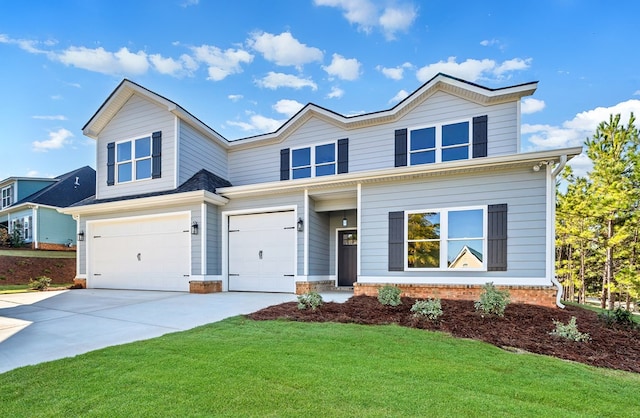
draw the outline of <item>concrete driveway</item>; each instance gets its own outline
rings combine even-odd
[[[168,333],[185,330],[240,314],[247,314],[268,306],[297,300],[294,294],[228,292],[211,294],[194,294],[175,292],[137,291],[92,289],[72,290],[0,295],[0,373],[27,365],[73,356],[97,349],[155,337]],[[323,300],[341,302],[351,297],[350,293],[323,293]]]

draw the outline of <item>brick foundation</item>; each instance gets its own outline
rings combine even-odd
[[[388,284],[399,287],[402,291],[401,296],[417,298],[432,298],[466,300],[478,300],[482,290],[482,285],[442,285],[420,284]],[[495,286],[500,290],[508,290],[510,294],[510,301],[513,303],[524,303],[550,307],[557,307],[556,302],[557,289],[553,286]],[[354,283],[354,295],[377,296],[378,292],[377,289],[387,284],[369,283]]]
[[[335,288],[335,281],[331,280],[324,280],[322,281],[304,281],[296,282],[296,289],[295,293],[299,295],[307,293],[312,291],[319,292],[329,290]]]
[[[82,278],[74,278],[73,283],[75,287],[79,286],[83,289],[86,289],[86,279]]]
[[[222,292],[222,281],[189,281],[189,293],[203,294],[214,293]]]

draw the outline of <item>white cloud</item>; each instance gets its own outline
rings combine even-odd
[[[409,94],[406,90],[402,89],[391,99],[389,101],[390,104],[395,103],[397,103],[403,100],[407,97],[409,96]]]
[[[34,151],[41,152],[46,152],[53,149],[59,149],[70,143],[70,139],[74,135],[66,129],[62,128],[57,131],[49,132],[49,139],[41,141],[36,141],[32,142],[32,147]]]
[[[404,70],[412,68],[414,66],[410,63],[406,62],[400,66],[396,67],[389,68],[378,65],[376,68],[379,71],[387,78],[395,80],[399,80],[403,79],[404,75]]]
[[[338,54],[333,54],[331,64],[322,68],[330,75],[335,76],[343,80],[353,81],[359,78],[361,65],[356,58],[347,59]]]
[[[640,95],[640,90],[638,90],[634,92],[633,95]]]
[[[26,174],[27,177],[37,177],[39,174],[40,173],[36,170],[28,170]]]
[[[55,120],[59,121],[63,121],[67,120],[67,117],[63,115],[36,115],[31,117],[34,119],[54,121]]]
[[[330,93],[325,97],[331,99],[334,98],[339,98],[343,97],[345,92],[341,88],[337,87],[333,86],[335,87],[332,87]]]
[[[234,49],[230,48],[224,51],[217,47],[207,45],[203,45],[198,47],[192,47],[196,60],[204,63],[208,65],[208,79],[215,81],[220,81],[230,75],[242,72],[241,64],[247,64],[252,62],[254,56],[248,52],[240,49]]]
[[[288,32],[284,32],[279,35],[275,35],[268,33],[255,33],[248,41],[249,46],[263,55],[265,59],[281,66],[294,66],[299,67],[307,63],[323,60],[323,53],[320,49],[302,44]]]
[[[93,49],[82,47],[77,47],[73,46],[59,53],[49,55],[54,59],[71,66],[110,75],[132,74],[137,75],[146,73],[149,67],[149,64],[146,53],[140,50],[136,53],[130,52],[125,46],[116,52],[110,52],[101,47]]]
[[[317,6],[326,6],[339,8],[343,10],[343,15],[351,24],[355,24],[360,30],[368,34],[375,28],[379,28],[388,40],[395,39],[396,32],[401,31],[408,31],[418,15],[415,7],[412,3],[406,2],[400,3],[396,2],[390,3],[385,7],[379,2],[375,2],[371,0],[313,0]]]
[[[317,90],[317,84],[311,80],[298,77],[294,75],[274,72],[269,72],[264,78],[256,81],[256,82],[260,87],[272,89],[274,90],[281,87],[288,87],[298,89],[305,87],[310,87],[313,91]]]
[[[592,137],[597,127],[601,122],[609,120],[609,115],[621,114],[621,122],[626,125],[629,119],[630,113],[640,114],[640,100],[632,99],[615,105],[610,107],[600,107],[577,114],[573,119],[563,122],[560,126],[548,125],[537,125],[523,124],[521,130],[523,137],[531,143],[531,150],[580,146],[584,143],[585,139]]]
[[[284,121],[268,118],[261,115],[252,115],[249,122],[235,121],[227,121],[226,124],[237,127],[241,129],[246,132],[265,133],[272,132],[276,130],[281,126]]]
[[[48,52],[37,47],[41,42],[33,40],[18,39],[14,39],[5,34],[0,34],[0,43],[11,44],[16,45],[20,48],[27,52],[35,54],[45,54]],[[46,41],[43,43],[47,46],[55,45],[55,41]]]
[[[199,4],[199,0],[184,0],[181,5],[184,8],[191,6],[196,6]]]
[[[294,115],[304,107],[305,105],[295,100],[283,99],[278,101],[275,105],[272,106],[274,110],[289,117],[291,117]]]
[[[522,100],[521,111],[522,114],[530,114],[538,112],[543,110],[546,105],[544,101],[529,97]]]
[[[494,46],[496,46],[499,50],[504,51],[506,47],[505,46],[500,40],[496,39],[487,39],[480,42],[480,45],[487,47]]]
[[[154,67],[159,73],[176,77],[181,77],[185,75],[192,75],[194,70],[198,69],[198,64],[193,58],[188,55],[184,54],[177,60],[170,58],[165,58],[158,54],[153,54],[148,57]]]
[[[242,99],[243,99],[244,96],[240,94],[231,94],[226,97],[233,102],[237,102]]]
[[[429,80],[438,73],[443,73],[461,78],[472,82],[481,79],[495,78],[498,79],[509,78],[505,73],[529,68],[531,63],[531,58],[523,59],[517,58],[505,61],[500,64],[493,60],[487,59],[480,60],[470,59],[460,63],[456,62],[456,57],[449,57],[447,61],[440,61],[436,63],[427,65],[419,69],[416,74],[419,81],[424,82]]]

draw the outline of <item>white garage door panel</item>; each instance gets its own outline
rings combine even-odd
[[[295,266],[295,218],[293,212],[281,212],[232,216],[229,220],[229,290],[241,291],[293,292],[295,288],[294,280]]]
[[[96,224],[91,228],[90,239],[90,287],[104,288],[158,290],[189,291],[190,249],[189,215],[185,214],[160,217],[135,219]]]

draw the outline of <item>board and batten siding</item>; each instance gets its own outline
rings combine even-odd
[[[535,173],[525,169],[512,169],[477,173],[425,178],[391,183],[366,184],[362,186],[361,217],[359,244],[361,248],[361,275],[366,276],[415,278],[419,282],[421,278],[437,278],[446,281],[447,276],[483,278],[502,277],[544,277],[546,264],[546,181],[544,172]],[[474,272],[418,271],[388,271],[388,212],[428,209],[453,208],[494,204],[508,204],[507,247],[507,271]]]
[[[179,169],[178,185],[182,184],[203,168],[225,179],[228,179],[228,167],[226,150],[218,143],[204,136],[184,121],[180,120],[178,126],[179,138],[178,171]]]
[[[329,247],[330,243],[330,221],[328,212],[315,212],[315,202],[309,198],[309,219],[307,223],[309,230],[308,237],[309,235],[309,270],[308,272],[310,276],[327,276],[329,273],[330,259],[330,251]]]
[[[202,274],[211,275],[218,275],[222,274],[221,259],[221,233],[221,222],[219,214],[219,210],[217,206],[208,203],[206,206],[207,226],[207,246],[206,250],[207,256],[207,271]]]
[[[96,199],[102,199],[175,189],[175,116],[162,107],[134,94],[100,133],[97,142],[97,170]],[[162,131],[162,149],[161,153],[162,169],[161,178],[135,181],[107,186],[107,143],[138,139],[144,136],[148,136],[157,131]]]
[[[292,149],[336,141],[343,138],[349,138],[349,160],[348,165],[349,173],[394,168],[394,133],[396,129],[426,127],[441,123],[454,122],[484,115],[488,115],[488,156],[515,154],[518,146],[517,103],[511,102],[488,106],[483,106],[444,92],[437,92],[399,119],[391,123],[350,130],[346,130],[313,116],[281,143],[236,150],[231,149],[229,153],[229,171],[231,183],[236,186],[280,180],[280,150],[286,148]]]

